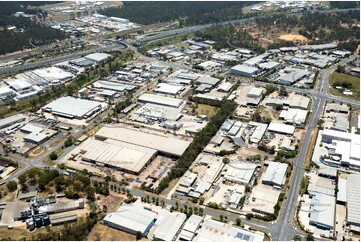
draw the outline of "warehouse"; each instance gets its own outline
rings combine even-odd
[[[142,94],[137,100],[140,102],[157,104],[167,106],[179,108],[184,102],[182,99],[173,98],[160,95],[145,93],[146,94]]]
[[[220,222],[212,219],[207,219],[203,224],[201,229],[199,230],[198,234],[193,241],[264,241],[264,234],[260,232],[252,232],[243,229],[239,227],[231,226],[225,223]]]
[[[252,77],[256,76],[259,71],[259,69],[254,67],[252,67],[245,65],[237,65],[231,68],[231,74],[233,74],[248,77]]]
[[[111,90],[119,92],[122,92],[127,91],[127,92],[135,90],[136,88],[135,86],[118,83],[114,82],[107,81],[103,81],[99,80],[101,81],[96,81],[93,85],[94,88],[104,89]]]
[[[268,62],[261,63],[257,66],[262,69],[271,70],[276,69],[282,66],[281,63],[272,61]]]
[[[89,59],[81,58],[77,58],[79,59],[76,59],[69,61],[69,64],[74,65],[79,67],[83,67],[85,68],[90,67],[95,64],[95,62]]]
[[[252,211],[261,213],[266,214],[270,214],[274,213],[274,206],[277,204],[279,196],[281,192],[281,191],[270,188],[269,188],[257,186],[252,189],[252,192],[251,197],[249,201],[249,205]]]
[[[73,210],[80,209],[84,208],[84,201],[83,199],[79,199],[79,200],[67,202],[68,203],[56,203],[43,206],[40,206],[39,209],[39,213],[46,213],[50,214],[55,213],[60,213]]]
[[[255,98],[260,98],[262,94],[263,90],[262,88],[258,88],[255,87],[251,88],[247,94],[248,97]]]
[[[45,130],[44,129],[44,128],[38,126],[33,124],[34,123],[28,123],[19,129],[21,130],[19,131],[30,134],[31,133],[39,133]]]
[[[295,131],[295,127],[291,125],[283,124],[279,123],[271,122],[268,127],[268,131],[271,132],[273,132],[281,134],[289,135],[293,135],[294,131]]]
[[[264,61],[264,59],[268,57],[271,54],[267,52],[265,53],[264,53],[260,55],[253,57],[243,62],[242,64],[245,65],[252,67],[257,65]]]
[[[233,84],[228,82],[225,82],[219,86],[217,90],[220,92],[224,92],[226,93],[230,92],[233,86]]]
[[[358,174],[349,174],[347,178],[347,188],[346,192],[347,200],[347,222],[350,226],[351,231],[355,232],[360,233],[360,175]]]
[[[303,78],[309,76],[311,73],[309,71],[301,69],[287,67],[284,71],[284,72],[288,74],[281,76],[279,79],[280,84],[291,85],[299,81]]]
[[[287,124],[299,125],[300,126],[304,125],[307,117],[308,111],[306,110],[296,109],[290,108],[287,110],[282,110],[279,116],[279,118],[285,122]]]
[[[72,74],[61,69],[57,67],[46,67],[48,68],[44,68],[33,70],[32,73],[33,75],[29,75],[34,78],[37,78],[32,76],[34,75],[41,78],[43,82],[48,83],[57,83],[66,81],[71,79],[74,76]],[[31,73],[29,72],[28,72],[29,74]]]
[[[192,240],[195,235],[197,231],[200,227],[203,220],[203,217],[194,214],[193,213],[185,223],[179,235],[178,239],[182,241],[192,241]]]
[[[182,109],[180,108],[167,107],[167,106],[151,104],[152,103],[146,103],[146,104],[139,108],[135,113],[137,115],[145,117],[148,119],[157,120],[163,120],[161,121],[170,120],[175,121],[179,120],[182,116]]]
[[[220,81],[220,79],[209,76],[203,76],[199,78],[196,81],[197,83],[211,85],[209,86],[215,87]]]
[[[243,163],[227,164],[222,172],[222,175],[226,180],[240,184],[250,185],[253,176],[258,165],[254,164],[241,162]]]
[[[179,186],[188,187],[192,186],[195,181],[197,177],[197,174],[193,173],[189,171],[186,171],[184,175],[182,177],[179,182]]]
[[[332,230],[334,226],[334,222],[335,202],[335,198],[332,196],[316,192],[314,192],[310,194],[311,199],[310,204],[310,208],[309,206],[310,211],[309,215],[310,219],[310,225],[316,226],[318,228],[323,229]]]
[[[155,89],[154,88],[154,92],[162,93],[165,94],[176,95],[185,90],[185,87],[180,85],[175,85],[164,83],[159,83]]]
[[[48,135],[47,135],[40,133],[31,133],[29,134],[23,138],[25,142],[27,142],[32,143],[37,145],[42,143],[48,139]]]
[[[162,210],[158,213],[157,220],[155,224],[156,228],[153,234],[154,239],[158,240],[167,241],[174,241],[177,234],[180,229],[185,221],[187,217],[184,213],[175,212],[171,213],[171,212]]]
[[[93,61],[97,63],[105,62],[106,60],[110,59],[111,55],[104,53],[92,53],[94,54],[90,54],[84,57],[86,59]]]
[[[10,116],[6,118],[0,120],[0,129],[2,129],[10,126],[14,124],[22,122],[26,120],[26,116],[22,114],[17,114]]]
[[[95,113],[102,110],[101,103],[93,101],[85,100],[68,96],[59,98],[43,107],[42,110],[46,112],[49,112],[55,115],[64,117],[72,119],[74,118],[78,119],[89,118]]]
[[[191,142],[169,137],[148,133],[141,131],[129,129],[121,127],[111,126],[105,126],[96,133],[95,138],[99,140],[104,140],[111,139],[120,141],[148,148],[157,150],[161,153],[165,155],[173,156],[177,157],[181,156],[188,147]]]
[[[273,162],[269,162],[269,164],[265,173],[264,174],[262,181],[262,183],[267,185],[281,187],[284,185],[286,178],[286,174],[288,166],[286,163]]]
[[[13,79],[9,80],[5,80],[5,83],[11,88],[17,92],[22,92],[28,90],[32,87],[32,84],[27,81],[28,80],[22,79]]]
[[[327,113],[331,112],[342,113],[348,114],[349,111],[349,107],[346,105],[344,105],[336,103],[327,103],[325,108],[326,112]]]
[[[82,160],[94,163],[99,164],[129,173],[137,175],[141,173],[144,169],[154,158],[157,154],[157,150],[147,148],[123,142],[112,140],[108,140],[102,141],[94,139],[88,139],[83,145],[81,149]]]
[[[337,198],[336,200],[338,204],[340,204],[345,205],[347,202],[347,179],[339,177],[338,179],[337,190]]]
[[[262,139],[263,136],[266,131],[268,126],[267,124],[255,122],[251,121],[250,123],[249,121],[249,126],[254,127],[254,132],[253,130],[251,137],[250,135],[249,141],[252,143],[259,143]]]
[[[4,86],[0,87],[0,98],[7,98],[12,96],[15,95],[13,91],[14,90],[12,90],[7,86]]]
[[[140,231],[142,236],[144,237],[155,223],[157,214],[144,208],[144,207],[132,205],[123,204],[117,211],[107,214],[103,220],[103,223],[108,226],[129,233],[136,235],[137,231]]]
[[[289,107],[292,108],[296,108],[300,109],[307,110],[309,106],[310,100],[308,97],[303,96],[299,95],[295,95],[291,100],[289,104]]]

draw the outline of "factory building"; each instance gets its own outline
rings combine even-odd
[[[79,200],[66,203],[56,203],[43,206],[40,206],[39,209],[39,213],[45,213],[49,214],[56,213],[60,213],[78,209],[80,209],[84,208],[84,201],[83,199],[79,199]]]
[[[104,81],[98,80],[100,81],[96,81],[93,85],[94,88],[96,88],[110,90],[118,92],[126,92],[133,91],[137,88],[135,86],[123,84],[122,83],[118,83],[109,81]]]
[[[84,57],[84,58],[94,62],[98,63],[98,64],[106,61],[110,59],[111,57],[111,55],[104,53],[94,53],[90,54]]]
[[[231,68],[231,74],[243,76],[248,77],[255,77],[259,71],[259,69],[257,68],[245,65],[237,65]]]
[[[132,205],[123,204],[117,211],[107,214],[103,220],[103,223],[108,226],[134,235],[139,231],[143,237],[148,233],[150,229],[155,223],[157,214],[144,208],[144,207]]]
[[[295,125],[302,126],[305,124],[308,112],[307,110],[303,110],[299,109],[290,108],[287,110],[282,110],[279,116],[279,118],[285,122],[287,124],[291,124]]]
[[[154,88],[154,92],[163,93],[163,94],[176,95],[180,93],[184,90],[185,90],[185,87],[181,85],[175,85],[164,83],[159,83],[155,89]]]
[[[258,165],[250,163],[246,163],[242,162],[244,163],[227,164],[221,174],[224,178],[228,181],[234,182],[239,184],[250,185],[253,176],[256,170],[257,166]]]
[[[347,178],[347,183],[346,181],[347,188],[346,188],[347,210],[347,223],[350,227],[351,231],[355,232],[359,234],[360,232],[360,175],[358,174],[349,174]]]
[[[174,212],[172,213],[168,211],[161,211],[158,215],[157,220],[155,224],[156,228],[154,232],[153,233],[153,238],[157,240],[166,241],[174,241],[178,232],[187,218],[187,217],[184,213]]]
[[[300,109],[307,110],[309,106],[310,100],[308,97],[303,96],[299,95],[295,95],[291,100],[289,104],[289,107],[292,108],[296,108]]]
[[[280,68],[282,65],[281,63],[273,61],[268,61],[270,62],[266,62],[258,64],[258,67],[262,69],[268,70],[272,70]]]
[[[252,189],[251,199],[249,202],[250,208],[251,206],[252,211],[264,214],[270,214],[274,213],[274,206],[277,204],[279,196],[281,192],[280,190],[276,190],[271,188],[257,186]]]
[[[247,94],[248,97],[255,98],[260,98],[262,96],[263,90],[262,88],[258,88],[255,87],[251,88]]]
[[[288,85],[292,85],[297,82],[301,80],[301,79],[310,75],[311,74],[309,71],[301,69],[287,67],[284,71],[285,71],[286,75],[284,75],[279,78],[279,82],[282,84]]]
[[[286,179],[286,175],[288,166],[286,163],[273,162],[269,162],[269,164],[266,171],[263,176],[262,183],[267,185],[281,187],[284,185]]]
[[[54,115],[72,119],[74,118],[79,119],[89,118],[94,114],[102,109],[101,103],[93,101],[85,100],[68,96],[59,98],[52,102],[46,105],[42,109],[43,111],[51,113]]]
[[[234,226],[230,226],[225,223],[210,219],[206,219],[194,240],[195,241],[263,241],[264,237],[264,234],[260,232],[253,232]]]
[[[144,93],[146,94],[142,94],[137,100],[139,101],[137,102],[150,103],[161,105],[173,107],[179,108],[184,102],[182,99],[180,99],[169,97],[154,94]]]
[[[7,86],[4,86],[0,87],[0,99],[3,99],[14,96],[15,94],[13,90]]]
[[[178,139],[144,132],[136,130],[129,129],[121,127],[111,126],[103,126],[95,135],[95,139],[102,141],[109,139],[111,140],[115,140],[139,146],[147,148],[156,150],[160,153],[164,155],[177,157],[181,156],[188,147],[191,142]]]
[[[2,129],[10,126],[14,124],[22,122],[26,120],[26,116],[22,114],[17,114],[10,116],[6,118],[0,120],[0,129]]]
[[[251,136],[250,135],[249,141],[252,143],[259,143],[262,139],[263,136],[267,129],[268,125],[269,124],[260,123],[251,121],[250,123],[249,121],[249,126],[253,127],[254,129]]]
[[[142,116],[148,119],[160,121],[164,121],[168,120],[173,121],[178,121],[182,116],[182,108],[175,108],[161,105],[157,105],[149,103],[147,103],[141,107],[137,110],[135,112],[136,115]]]
[[[279,123],[271,122],[268,127],[268,131],[271,132],[287,135],[293,135],[295,128],[295,127],[291,125],[283,124]]]
[[[178,239],[182,241],[192,241],[196,233],[200,227],[202,222],[203,222],[203,217],[194,214],[193,213],[185,223],[179,235]]]
[[[310,225],[316,226],[318,228],[330,230],[332,230],[334,226],[334,222],[335,200],[334,196],[330,196],[325,194],[314,192],[310,194],[311,200],[309,209]]]

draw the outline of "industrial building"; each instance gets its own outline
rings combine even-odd
[[[309,106],[310,100],[308,97],[303,96],[299,95],[295,95],[291,100],[289,103],[289,107],[291,108],[295,108],[300,109],[307,110]]]
[[[148,119],[160,121],[167,121],[165,120],[175,121],[179,120],[182,116],[182,108],[177,108],[149,103],[147,103],[141,107],[137,110],[136,109],[135,114],[144,117]]]
[[[251,88],[247,94],[248,97],[255,98],[260,98],[262,96],[263,90],[262,88],[258,88],[255,87]]]
[[[314,192],[310,194],[311,199],[309,209],[309,216],[310,220],[309,221],[310,225],[316,226],[318,228],[330,230],[332,230],[334,226],[335,206],[335,198],[332,196],[316,192]]]
[[[178,239],[182,241],[192,241],[196,233],[200,227],[202,222],[203,222],[203,217],[193,214],[192,214],[185,223],[179,235]]]
[[[287,110],[282,110],[279,116],[279,118],[285,122],[287,124],[291,124],[295,125],[302,126],[305,124],[308,112],[307,110],[303,110],[299,109],[290,108]]]
[[[347,186],[346,190],[347,208],[347,223],[350,227],[350,230],[354,232],[360,233],[360,175],[358,174],[350,174],[347,176],[347,180],[346,184]]]
[[[223,176],[225,180],[237,183],[239,184],[250,185],[253,176],[256,170],[257,166],[256,164],[243,162],[241,163],[233,163],[227,164],[222,172],[222,176]]]
[[[262,139],[263,136],[267,129],[268,125],[268,124],[256,122],[251,121],[251,122],[248,123],[249,126],[253,127],[254,130],[253,131],[250,137],[249,136],[249,141],[252,143],[259,143]]]
[[[267,185],[281,187],[284,185],[286,178],[286,176],[288,165],[289,164],[277,162],[269,162],[269,164],[263,176],[262,183]]]
[[[139,101],[137,102],[150,103],[161,105],[173,107],[179,108],[184,102],[182,99],[173,98],[160,95],[145,93],[144,92],[137,100]]]
[[[111,55],[104,53],[91,53],[93,54],[86,55],[84,58],[95,62],[99,64],[100,63],[104,62],[111,58]]]
[[[163,94],[176,95],[180,93],[184,90],[185,90],[185,87],[181,85],[174,85],[166,83],[159,83],[154,90],[154,92],[163,93]]]
[[[134,86],[120,83],[108,81],[105,81],[100,80],[93,83],[93,87],[96,88],[110,90],[118,92],[126,92],[133,91],[137,88]]]
[[[259,71],[259,69],[257,68],[245,65],[237,65],[231,68],[231,74],[243,76],[248,77],[255,77]]]
[[[278,62],[272,61],[268,61],[270,62],[266,62],[258,64],[258,67],[262,69],[271,70],[279,68],[283,65],[282,64]]]
[[[72,119],[74,118],[79,119],[89,118],[94,114],[102,109],[101,102],[91,101],[67,96],[59,98],[52,102],[46,105],[42,109],[43,111],[52,113],[54,115]]]
[[[260,232],[251,232],[235,226],[230,226],[225,223],[210,219],[206,219],[194,240],[195,241],[263,241],[264,237],[264,234]]]
[[[202,84],[210,85],[211,87],[215,87],[220,81],[220,79],[216,78],[206,75],[207,76],[203,76],[197,79],[196,82]],[[179,75],[178,76],[179,78]]]
[[[134,235],[139,231],[143,237],[147,234],[150,229],[154,224],[156,220],[157,214],[144,208],[144,207],[132,205],[122,204],[120,208],[117,211],[107,214],[103,220],[103,223],[108,226]]]
[[[252,211],[264,214],[270,214],[274,213],[274,206],[277,204],[279,196],[281,192],[280,190],[275,190],[275,189],[258,186],[257,186],[252,189],[252,193],[249,202],[249,206],[251,207]]]
[[[192,186],[197,177],[197,174],[191,172],[187,170],[180,180],[179,182],[179,186],[188,187]]]
[[[56,213],[60,213],[78,209],[80,209],[84,208],[84,200],[82,199],[78,199],[80,200],[73,201],[66,203],[56,203],[43,206],[40,206],[39,209],[39,213],[45,213],[49,214]]]
[[[174,241],[178,232],[187,218],[187,217],[184,213],[174,212],[173,213],[166,211],[162,211],[158,213],[157,220],[155,224],[156,229],[153,233],[153,235],[154,239],[158,240],[167,241]]]
[[[294,68],[288,67],[283,71],[287,74],[285,75],[284,75],[279,78],[279,82],[282,84],[288,85],[292,85],[297,82],[301,80],[301,79],[310,75],[311,74],[310,72],[306,70]]]
[[[283,124],[279,123],[271,122],[268,127],[268,131],[271,132],[282,134],[289,135],[293,135],[295,128],[295,127],[291,125]]]
[[[139,146],[119,141],[108,139],[104,141],[93,139],[89,139],[85,141],[81,148],[82,160],[113,168],[119,170],[129,173],[137,175],[141,173],[148,164],[154,159],[157,154],[157,150]]]
[[[16,114],[11,116],[10,116],[6,118],[0,120],[0,129],[6,128],[14,124],[22,122],[26,120],[26,116],[22,114]]]
[[[103,141],[110,139],[115,140],[131,144],[156,150],[160,153],[164,155],[173,156],[177,157],[181,156],[188,147],[191,142],[169,137],[158,135],[153,134],[131,129],[121,127],[113,126],[103,126],[95,135],[95,139]]]

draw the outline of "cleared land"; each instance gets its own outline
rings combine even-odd
[[[358,100],[360,100],[360,78],[355,76],[342,74],[340,73],[334,72],[332,75],[330,83],[331,85],[329,90],[331,94],[338,96],[342,96],[347,97]],[[353,94],[352,96],[347,96],[343,94],[343,89],[340,90],[338,89],[333,88],[332,86],[337,83],[341,84],[345,82],[347,82],[351,84],[352,86],[350,89],[350,91],[354,93]]]
[[[105,241],[135,241],[137,237],[133,235],[122,231],[111,228],[105,225],[99,223],[94,226],[92,230],[89,234],[87,238],[88,241],[100,241],[98,240]]]
[[[48,230],[44,227],[37,229],[32,232],[29,232],[25,227],[15,227],[12,229],[8,229],[8,227],[6,226],[0,226],[0,240],[15,240],[13,241],[26,240],[24,239],[31,240],[32,236],[36,236],[39,234],[46,234]],[[63,228],[63,224],[58,226],[51,227],[52,232],[53,231],[59,231]]]
[[[304,41],[308,41],[308,40],[305,36],[296,34],[283,34],[279,36],[279,39],[287,41],[299,41],[303,42]]]
[[[199,115],[207,115],[209,117],[213,117],[216,113],[218,109],[218,108],[211,106],[210,105],[198,104],[198,108],[196,109],[196,113]]]

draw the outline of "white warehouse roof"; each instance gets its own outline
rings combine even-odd
[[[286,174],[286,173],[288,166],[286,163],[273,162],[269,162],[268,168],[267,169],[263,176],[262,183],[270,185],[283,186],[285,182]]]
[[[354,224],[360,224],[360,174],[349,174],[347,178],[347,221]]]
[[[104,53],[92,53],[94,54],[90,54],[84,57],[84,58],[97,62],[101,62],[109,58],[110,56],[111,58],[111,55]]]
[[[138,98],[138,101],[149,103],[159,104],[162,105],[174,107],[178,107],[182,105],[184,101],[181,99],[180,99],[169,97],[153,94],[145,93]]]
[[[181,92],[184,88],[182,85],[174,85],[166,83],[159,83],[155,89],[154,88],[154,92],[156,92],[168,94],[175,95]]]
[[[133,232],[140,231],[144,235],[152,224],[153,224],[157,214],[151,211],[147,210],[140,206],[129,205],[123,204],[117,211],[106,215],[103,221],[105,225],[119,229],[123,230],[122,228],[129,230]]]
[[[287,134],[292,135],[294,133],[295,127],[291,125],[288,125],[280,123],[271,122],[268,127],[268,131],[284,134]]]
[[[156,238],[165,241],[174,241],[176,235],[183,224],[187,217],[184,213],[175,212],[171,213],[172,212],[167,211],[167,213],[163,212],[158,215],[156,223],[157,227],[153,234],[155,239]]]
[[[225,179],[238,183],[249,184],[255,171],[257,167],[257,165],[256,164],[248,163],[244,163],[232,164],[232,163],[226,165],[223,173],[222,173]]]
[[[75,98],[68,96],[66,97],[61,97],[46,105],[42,108],[45,112],[46,111],[50,112],[56,115],[72,118],[76,117],[77,118],[83,118],[94,113],[95,111],[99,111],[101,108],[101,103],[99,102]]]
[[[164,153],[171,155],[177,156],[181,156],[188,147],[191,142],[182,140],[175,138],[169,137],[148,133],[141,131],[114,126],[105,126],[96,133],[96,138],[101,139],[107,139],[107,138],[116,140],[145,147],[157,150]]]

